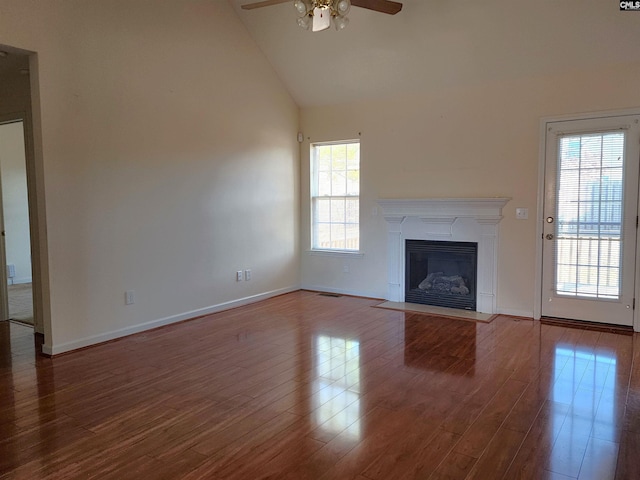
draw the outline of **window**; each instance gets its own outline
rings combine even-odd
[[[318,250],[359,251],[359,204],[360,182],[360,145],[358,140],[336,143],[324,143],[312,144],[311,148],[312,176],[311,188],[312,214],[312,248]]]
[[[557,214],[556,293],[560,295],[619,299],[621,291],[622,243],[624,194],[623,189],[625,132],[614,131],[579,135],[572,134],[560,137],[558,175],[559,188]]]

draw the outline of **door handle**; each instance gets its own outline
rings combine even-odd
[[[545,238],[548,240],[552,240],[554,237],[554,235],[550,233],[548,234],[546,234]]]

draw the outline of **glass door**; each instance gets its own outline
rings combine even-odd
[[[546,142],[545,190],[543,246],[543,316],[625,325],[633,325],[634,280],[635,272],[638,188],[638,171],[640,132],[638,115],[596,119],[555,122],[548,126]]]

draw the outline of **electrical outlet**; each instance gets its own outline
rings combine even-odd
[[[131,305],[135,303],[134,292],[133,290],[129,290],[125,292],[125,305]]]
[[[343,267],[343,273],[348,273],[350,272],[350,268],[348,264],[344,264]]]
[[[252,273],[251,269],[247,269],[246,271],[245,269],[245,279],[246,281],[250,281],[252,277]]]
[[[239,282],[243,281],[243,274],[242,270],[236,272],[236,281]]]

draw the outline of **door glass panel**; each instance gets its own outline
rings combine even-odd
[[[567,296],[612,299],[619,299],[621,290],[621,279],[623,199],[624,131],[578,135],[567,135],[560,138],[559,152],[557,220],[556,281],[556,294]]]

